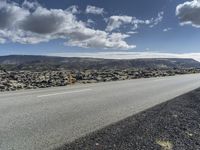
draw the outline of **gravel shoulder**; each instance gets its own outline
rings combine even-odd
[[[57,149],[66,150],[109,150],[113,149],[116,150],[127,150],[131,149],[140,150],[161,150],[159,149],[168,150],[199,150],[200,148],[200,89],[191,92],[164,103],[142,112],[138,114],[104,128],[63,146]]]

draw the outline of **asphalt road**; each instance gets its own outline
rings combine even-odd
[[[8,92],[0,93],[0,150],[38,150],[53,149],[82,136],[112,123],[116,122],[141,111],[185,93],[200,87],[200,74],[195,74],[193,75],[187,75],[159,78],[142,79],[111,82],[94,84],[78,85],[63,87],[12,92]]]

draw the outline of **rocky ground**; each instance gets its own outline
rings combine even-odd
[[[181,96],[140,113],[117,123],[95,132],[85,137],[79,139],[71,143],[59,148],[59,150],[134,150],[196,150],[200,150],[200,89],[194,91]]]
[[[0,72],[0,91],[10,91],[22,89],[29,89],[42,88],[60,86],[65,86],[70,84],[79,83],[92,83],[103,82],[121,80],[131,79],[144,78],[156,77],[171,76],[178,74],[200,73],[200,69],[162,69],[164,70],[156,69],[130,69],[122,70],[112,69],[106,70],[99,70],[67,71],[44,71],[40,72],[26,71],[11,71],[7,72],[2,70]]]

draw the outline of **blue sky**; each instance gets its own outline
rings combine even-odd
[[[200,0],[194,0],[190,1],[184,0],[125,0],[127,1],[118,0],[47,0],[27,1],[29,0],[17,0],[11,1],[2,0],[0,3],[0,55],[18,54],[51,55],[61,55],[69,53],[71,55],[74,53],[81,55],[84,53],[109,53],[123,52],[131,53],[135,52],[156,53],[184,53],[184,55],[188,53],[200,53],[200,47],[199,41],[200,37]]]

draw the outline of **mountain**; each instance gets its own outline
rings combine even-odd
[[[34,71],[55,70],[76,70],[93,69],[97,70],[108,69],[116,69],[137,68],[142,68],[149,69],[147,68],[159,69],[163,69],[176,68],[180,69],[185,68],[200,68],[200,62],[196,61],[192,59],[188,59],[168,58],[136,59],[126,60],[106,59],[88,58],[75,58],[61,57],[43,56],[21,55],[10,55],[8,56],[0,56],[0,64],[4,69],[9,70],[17,71],[26,70]]]

